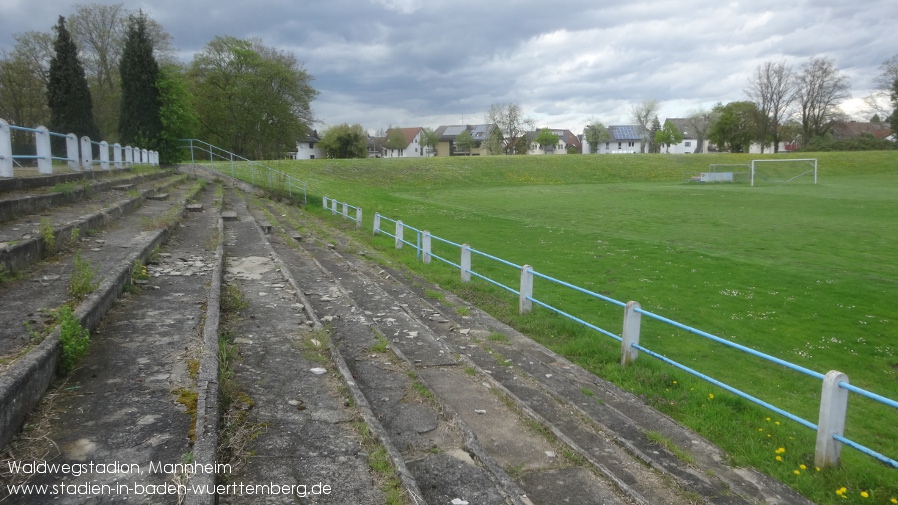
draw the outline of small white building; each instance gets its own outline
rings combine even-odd
[[[536,139],[542,130],[533,131],[526,134],[526,138],[529,144],[528,154],[534,155],[551,154],[568,154],[569,150],[573,152],[580,153],[582,149],[580,140],[570,130],[554,129],[549,129],[550,132],[558,137],[558,141],[556,145],[548,146],[543,146],[536,143]]]
[[[415,127],[411,128],[402,128],[396,129],[392,128],[386,131],[385,143],[391,138],[391,131],[400,130],[404,136],[406,143],[404,148],[393,149],[384,147],[384,157],[390,158],[401,157],[422,157],[426,156],[425,149],[421,142],[424,131],[423,127]]]
[[[600,142],[595,154],[636,154],[640,153],[642,142],[638,127],[631,125],[613,125],[607,127],[610,138],[606,141]],[[591,146],[583,135],[582,152],[588,154],[592,152]]]
[[[665,146],[661,147],[661,153],[680,154],[705,153],[709,152],[710,141],[706,139],[698,140],[692,121],[687,118],[667,118],[665,124],[669,122],[674,124],[679,132],[683,135],[683,139],[680,143],[670,145],[669,152]]]
[[[300,160],[303,159],[310,159],[323,158],[323,153],[318,146],[320,139],[317,131],[313,130],[310,134],[297,141],[297,151],[291,154],[292,159]]]

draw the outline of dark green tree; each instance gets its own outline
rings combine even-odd
[[[180,68],[172,64],[161,66],[157,83],[160,94],[161,107],[159,113],[162,129],[157,147],[161,164],[173,164],[182,160],[187,151],[181,148],[180,139],[196,137],[199,123],[193,104],[193,97],[190,93],[186,78]]]
[[[355,124],[351,126],[346,123],[327,128],[323,133],[319,145],[327,158],[367,158],[367,134],[360,124]]]
[[[159,76],[159,66],[153,54],[153,45],[148,32],[146,16],[142,12],[130,17],[127,36],[125,42],[120,65],[121,95],[119,129],[119,142],[124,145],[134,145],[150,149],[157,149],[163,128],[160,114],[162,104],[157,83]]]
[[[660,153],[660,144],[656,140],[658,134],[662,128],[657,114],[653,119],[649,130],[647,142],[648,142],[648,148],[647,152],[652,153]]]
[[[668,154],[671,145],[678,144],[684,139],[683,135],[673,123],[669,121],[665,121],[664,125],[661,130],[657,131],[655,134],[654,140],[656,144],[665,146]]]
[[[98,141],[101,136],[93,118],[91,96],[83,67],[78,57],[77,49],[65,25],[65,18],[60,16],[57,24],[54,28],[56,32],[56,38],[54,44],[54,54],[50,62],[47,89],[48,105],[50,109],[50,121],[48,128],[52,131],[66,134],[73,133],[79,137],[86,136]],[[54,150],[64,150],[64,140],[54,136]]]
[[[296,140],[306,134],[314,120],[311,109],[311,102],[318,93],[310,85],[312,78],[297,62],[294,54],[266,47],[258,39],[242,40],[231,37],[217,37],[195,56],[192,68],[196,108],[200,121],[200,136],[212,143],[241,155],[257,159],[280,159],[289,151],[295,150]]]
[[[760,117],[757,106],[753,102],[745,101],[731,102],[725,105],[719,104],[714,107],[715,120],[709,129],[708,138],[722,150],[728,150],[732,152],[742,152],[748,150],[752,141],[757,140],[759,135],[758,121]]]

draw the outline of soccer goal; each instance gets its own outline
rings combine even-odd
[[[812,159],[774,159],[752,160],[751,164],[750,177],[751,186],[763,184],[777,184],[796,183],[817,184],[817,173],[818,167],[817,158]]]

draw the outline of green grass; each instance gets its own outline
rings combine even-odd
[[[319,208],[322,195],[363,207],[367,231],[375,212],[518,264],[530,264],[537,271],[622,301],[635,300],[646,310],[819,372],[843,370],[855,385],[898,399],[898,365],[896,332],[898,288],[898,164],[892,152],[800,154],[818,158],[820,183],[752,187],[742,184],[686,184],[683,177],[705,171],[710,163],[743,163],[760,155],[495,157],[410,160],[330,160],[271,163],[310,183],[310,212],[330,216]],[[642,354],[633,366],[621,369],[618,342],[539,308],[524,316],[517,315],[517,302],[509,293],[479,281],[462,285],[455,270],[437,261],[424,268],[408,248],[396,253],[388,236],[371,238],[371,245],[599,375],[620,385],[729,450],[735,464],[754,466],[783,480],[819,503],[846,502],[833,492],[845,485],[853,498],[866,489],[880,504],[898,496],[898,472],[846,447],[841,469],[806,472],[799,465],[813,468],[814,439],[811,431]],[[643,316],[642,345],[816,423],[821,382],[727,348]],[[846,436],[896,459],[898,453],[897,412],[852,394]],[[535,297],[619,335],[623,310],[536,278]],[[511,268],[474,255],[474,270],[516,288],[519,274]],[[434,253],[457,261],[458,249],[434,240]],[[775,459],[774,450],[786,447],[786,464]],[[358,239],[369,240],[370,232],[362,231]]]

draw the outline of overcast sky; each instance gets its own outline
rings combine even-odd
[[[493,2],[461,0],[329,0],[310,2],[291,0],[155,0],[151,2],[123,2],[128,9],[144,9],[172,35],[182,60],[187,62],[216,35],[260,38],[265,45],[292,52],[314,78],[313,85],[320,93],[312,107],[321,124],[358,123],[370,131],[391,125],[436,127],[442,124],[481,123],[491,103],[516,102],[541,125],[581,132],[588,118],[598,118],[607,125],[627,123],[629,107],[646,99],[657,99],[661,106],[660,119],[684,116],[696,108],[745,99],[746,81],[761,62],[783,61],[797,69],[812,56],[828,56],[850,80],[853,99],[845,105],[846,112],[860,114],[860,100],[871,92],[881,63],[898,52],[898,0],[730,1],[722,0],[629,0],[624,2],[520,0]],[[12,49],[12,34],[31,30],[50,31],[58,16],[74,13],[73,3],[65,0],[0,0],[0,50]]]

